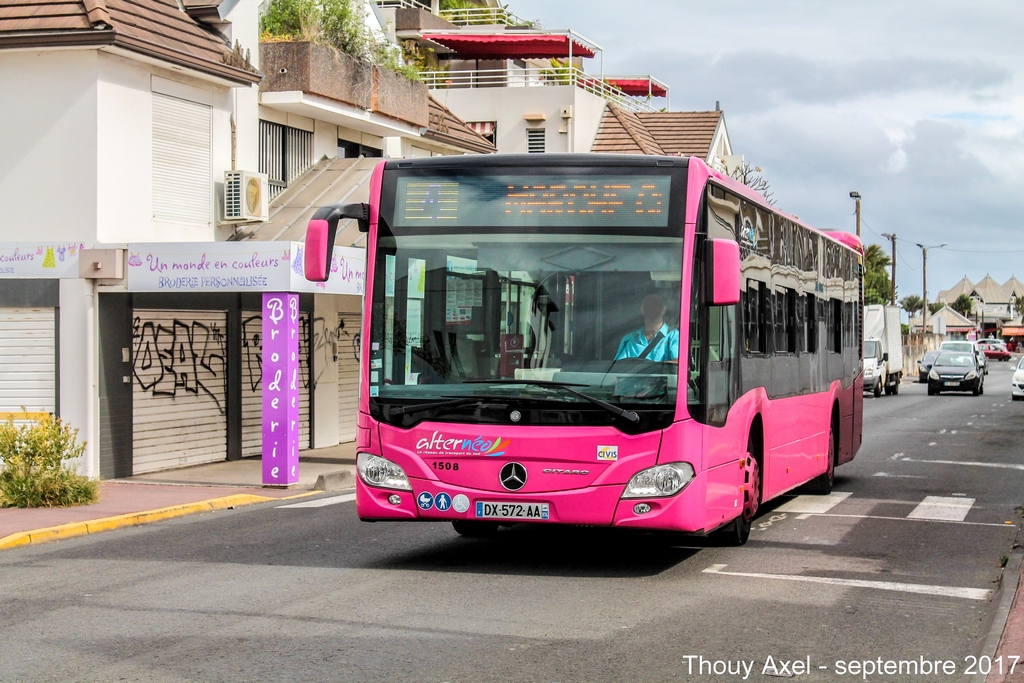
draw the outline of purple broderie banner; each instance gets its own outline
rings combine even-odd
[[[264,486],[288,486],[298,482],[299,416],[299,295],[285,293],[264,293],[262,315],[262,477]]]

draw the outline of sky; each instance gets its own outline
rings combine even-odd
[[[736,0],[508,0],[510,10],[526,19],[539,19],[545,28],[570,28],[604,48],[605,74],[650,74],[671,86],[671,110],[711,110],[721,101],[734,152],[761,170],[770,183],[777,207],[819,228],[855,231],[853,190],[862,195],[862,239],[890,249],[881,233],[897,233],[897,296],[922,293],[922,252],[915,244],[949,246],[928,250],[928,300],[966,275],[976,283],[988,273],[1001,284],[1013,274],[1024,278],[1024,2],[861,0],[854,2],[807,0],[744,2]],[[591,59],[586,70],[599,71],[598,59]]]

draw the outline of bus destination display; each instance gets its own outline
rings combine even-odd
[[[470,227],[479,226],[575,226],[662,227],[667,226],[671,178],[667,176],[521,176],[481,176],[399,177],[396,200],[395,225],[399,227],[436,226]]]

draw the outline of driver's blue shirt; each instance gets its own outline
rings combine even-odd
[[[659,362],[678,359],[679,341],[679,329],[669,330],[668,324],[663,324],[660,331],[663,336],[646,357],[650,361]],[[644,327],[639,329],[624,336],[621,341],[615,356],[614,360],[634,358],[639,358],[650,343],[644,333]]]

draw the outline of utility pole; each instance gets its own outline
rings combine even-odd
[[[856,204],[856,234],[859,239],[861,236],[861,195],[856,191],[850,191],[850,197],[854,199]]]
[[[882,237],[891,240],[891,305],[896,305],[896,256],[897,258],[896,245],[897,237],[896,233],[882,233]]]
[[[918,243],[916,245],[922,249],[922,253],[923,265],[922,269],[923,273],[923,292],[922,333],[926,332],[927,318],[929,312],[928,308],[927,293],[927,253],[929,248],[942,248],[949,243],[943,243],[939,245],[932,245],[928,246]]]

